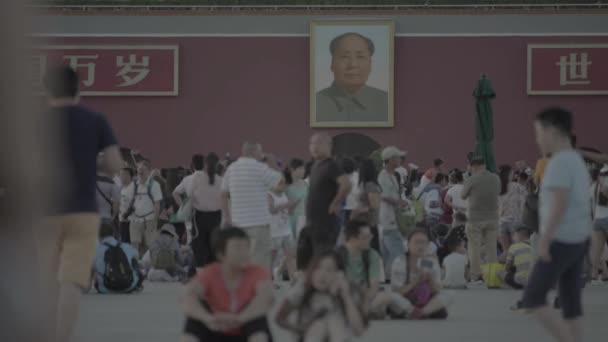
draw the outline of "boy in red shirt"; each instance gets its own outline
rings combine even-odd
[[[218,261],[198,270],[197,276],[186,286],[182,301],[182,306],[187,318],[182,342],[271,342],[272,338],[267,321],[266,314],[271,308],[273,296],[273,289],[270,275],[265,269],[250,263],[250,241],[246,232],[240,228],[228,227],[218,231],[215,239],[214,250]]]

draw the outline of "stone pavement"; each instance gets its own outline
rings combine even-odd
[[[427,322],[393,321],[373,322],[365,336],[357,341],[366,342],[399,341],[448,342],[552,342],[534,320],[528,315],[510,312],[508,308],[519,296],[519,292],[504,290],[489,290],[480,288],[454,292],[455,302],[450,311],[449,320],[442,322]],[[143,293],[135,295],[105,295],[93,294],[85,296],[74,342],[168,342],[178,341],[183,319],[178,304],[180,284],[147,284]],[[585,292],[585,318],[586,342],[608,342],[608,286],[589,287]],[[274,329],[276,342],[291,342],[292,340],[287,333]]]

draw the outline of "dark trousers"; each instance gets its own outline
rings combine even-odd
[[[215,261],[216,259],[213,252],[212,243],[212,235],[215,229],[218,228],[221,223],[221,211],[206,212],[202,211],[195,211],[193,221],[193,231],[194,237],[191,243],[194,256],[194,266],[199,268]]]
[[[370,243],[370,247],[376,251],[379,255],[383,255],[382,254],[380,247],[379,230],[377,225],[375,226],[370,226],[371,231],[372,235],[372,239]]]
[[[257,333],[263,333],[267,334],[269,342],[273,342],[272,337],[266,317],[262,317],[249,322],[240,327],[240,334],[236,335],[230,335],[212,331],[203,324],[202,322],[188,318],[184,329],[184,333],[194,336],[201,342],[247,342],[251,336]]]
[[[314,257],[319,254],[327,250],[335,248],[340,230],[339,226],[339,222],[336,218],[335,222],[331,221],[324,224],[313,223],[304,227],[300,233],[297,244],[296,258],[297,270],[306,270]]]
[[[128,221],[124,222],[123,221],[119,222],[119,237],[121,242],[129,243],[130,244],[131,243],[129,227],[130,227],[130,222]]]
[[[575,319],[582,316],[582,290],[584,286],[583,274],[585,258],[588,252],[589,242],[587,241],[582,243],[572,244],[553,242],[550,247],[551,262],[545,262],[540,260],[535,264],[528,283],[524,291],[523,304],[525,308],[534,309],[541,307],[547,304],[547,293],[557,284],[563,315],[565,319]]]

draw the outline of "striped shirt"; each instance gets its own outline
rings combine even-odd
[[[267,195],[268,191],[276,187],[282,179],[281,173],[268,167],[265,163],[262,163],[252,158],[242,157],[230,165],[226,172],[222,183],[221,190],[230,194],[231,204],[230,208],[231,212],[232,223],[237,226],[245,228],[270,224],[271,218],[268,206]]]
[[[515,276],[515,280],[519,283],[523,285],[527,284],[529,274],[531,270],[532,266],[533,257],[532,253],[532,249],[529,242],[519,242],[510,246],[507,256],[507,263],[511,260],[516,270]]]

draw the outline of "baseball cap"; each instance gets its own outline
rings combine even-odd
[[[382,159],[385,161],[394,157],[402,157],[407,155],[407,152],[399,150],[396,146],[390,146],[383,149],[382,154]]]

